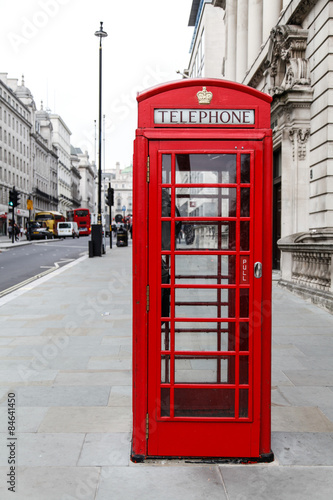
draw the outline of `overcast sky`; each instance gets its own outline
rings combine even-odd
[[[103,113],[105,117],[105,168],[113,167],[118,160],[123,169],[132,162],[133,142],[137,120],[137,110],[136,93],[157,84],[178,79],[177,70],[182,70],[188,65],[190,44],[194,28],[187,25],[193,0],[0,0],[1,11],[0,22],[0,72],[8,73],[8,77],[21,79],[24,74],[25,85],[31,90],[38,110],[43,100],[44,107],[61,116],[72,133],[71,142],[74,146],[88,151],[91,159],[95,160],[95,121],[98,117],[99,39],[93,35],[99,29],[101,20],[108,37],[103,39]]]

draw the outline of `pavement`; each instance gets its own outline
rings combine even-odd
[[[276,460],[268,464],[230,464],[192,463],[185,460],[157,460],[136,464],[130,461],[132,415],[131,410],[131,246],[122,248],[114,247],[101,257],[90,258],[86,256],[0,299],[0,496],[1,500],[160,500],[262,500],[327,500],[333,498],[333,315],[279,288],[274,278],[273,287],[272,449]],[[9,436],[8,420],[13,416],[7,394],[16,403],[15,438]],[[9,491],[10,457],[17,459],[14,481],[16,493]]]

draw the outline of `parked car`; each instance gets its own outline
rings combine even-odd
[[[80,235],[77,222],[59,222],[57,225],[57,233],[59,238],[71,237],[75,238],[76,236],[78,239]]]
[[[54,235],[52,231],[50,231],[46,225],[38,222],[31,222],[30,225],[30,240],[49,239],[53,239]],[[29,239],[29,228],[26,233],[26,238]]]

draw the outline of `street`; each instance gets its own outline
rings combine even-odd
[[[78,239],[69,238],[65,239],[48,240],[41,242],[34,242],[30,245],[18,246],[6,251],[0,252],[0,295],[5,294],[3,292],[22,283],[29,279],[46,272],[57,269],[63,265],[80,257],[88,252],[88,242],[90,238],[83,236]]]

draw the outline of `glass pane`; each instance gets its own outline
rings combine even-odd
[[[241,318],[245,318],[248,317],[249,313],[249,289],[241,289],[240,287],[240,316]]]
[[[176,188],[176,204],[181,217],[236,217],[236,188],[210,188],[206,187],[198,188],[190,187],[192,188]]]
[[[240,221],[240,250],[243,251],[248,251],[249,249],[249,236],[250,222],[248,221]]]
[[[250,188],[242,188],[241,191],[241,214],[240,212],[241,217],[249,217],[250,215]]]
[[[227,388],[208,389],[196,388],[175,388],[174,393],[174,413],[176,417],[235,417],[235,390]]]
[[[197,222],[182,222],[181,229],[182,235],[176,239],[176,250],[235,250],[236,230],[236,222],[219,222],[199,221]]]
[[[239,383],[242,384],[248,384],[249,376],[249,357],[247,356],[240,356],[239,359]]]
[[[170,389],[167,387],[161,387],[161,416],[164,417],[169,417],[170,415]]]
[[[171,222],[167,221],[161,221],[161,231],[162,235],[161,240],[162,250],[170,250],[171,234]],[[162,191],[161,214],[162,217],[171,217],[171,189],[163,188]]]
[[[175,356],[175,383],[199,383],[203,384],[207,383],[214,384],[234,384],[235,380],[234,367],[235,365],[233,356],[220,356],[205,358],[201,356]]]
[[[170,255],[162,255],[161,260],[161,283],[164,284],[169,284],[170,282]]]
[[[239,392],[239,417],[244,418],[248,418],[248,389],[240,389]]]
[[[170,356],[162,355],[161,358],[161,383],[170,383]]]
[[[221,322],[175,322],[175,351],[235,351],[235,323]]]
[[[161,327],[161,349],[162,351],[166,351],[170,350],[170,323],[168,322],[162,322]]]
[[[164,154],[163,156],[162,154],[162,184],[172,183],[171,182],[171,155],[168,155]]]
[[[181,318],[222,318],[235,317],[235,289],[216,289],[182,288],[175,290],[175,316]]]
[[[242,155],[241,156],[241,183],[250,183],[250,154],[244,154]]]
[[[249,324],[244,322],[240,322],[239,325],[239,347],[240,351],[248,351],[249,349]]]
[[[179,284],[191,283],[196,284],[235,284],[235,261],[236,257],[233,255],[175,255],[175,282]]]
[[[236,154],[178,154],[176,157],[176,183],[186,184],[184,183],[197,184],[201,183],[210,184],[223,183],[227,184],[236,183]]]

